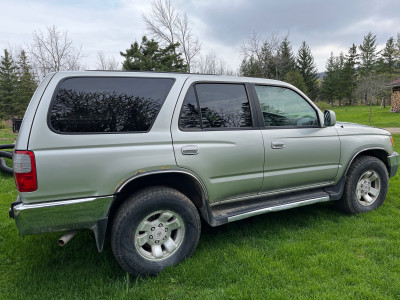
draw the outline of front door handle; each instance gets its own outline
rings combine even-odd
[[[184,156],[185,155],[197,155],[199,151],[199,147],[196,145],[186,145],[181,148],[181,151]]]
[[[272,149],[282,149],[286,147],[285,142],[283,141],[272,141],[271,146]]]

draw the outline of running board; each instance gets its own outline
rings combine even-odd
[[[231,222],[239,220],[258,215],[266,213],[279,211],[293,208],[298,207],[309,205],[321,202],[325,202],[330,200],[329,196],[325,196],[327,197],[323,197],[312,199],[307,200],[291,203],[286,204],[270,207],[268,207],[245,213],[239,214],[234,216],[228,217],[228,222]]]
[[[321,189],[315,189],[311,191],[306,191],[281,195],[262,197],[254,199],[243,200],[239,202],[227,203],[213,206],[208,208],[208,215],[211,216],[209,224],[212,226],[216,226],[239,220],[266,213],[279,211],[327,201],[333,200],[329,193]]]

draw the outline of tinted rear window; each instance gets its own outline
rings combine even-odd
[[[111,78],[103,77],[82,77],[78,78],[70,78],[61,82],[56,91],[50,113],[50,124],[54,131],[65,133],[102,133],[125,132],[145,132],[149,130],[154,122],[160,109],[168,94],[174,82],[174,79],[166,78],[131,78],[115,77]]]

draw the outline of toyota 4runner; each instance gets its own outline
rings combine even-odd
[[[398,171],[399,155],[394,150],[393,139],[386,130],[349,123],[337,123],[334,111],[322,111],[300,91],[284,82],[263,79],[189,74],[87,71],[51,73],[43,80],[34,95],[26,112],[13,155],[13,166],[18,195],[9,212],[21,234],[28,234],[89,228],[94,232],[98,249],[102,250],[106,232],[110,233],[112,250],[119,264],[131,274],[156,274],[166,267],[179,263],[194,252],[200,236],[201,216],[211,227],[261,214],[327,201],[335,201],[345,212],[356,213],[373,210],[382,204],[387,194],[389,178]]]

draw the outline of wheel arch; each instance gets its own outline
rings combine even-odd
[[[109,209],[109,220],[112,220],[116,212],[120,206],[126,199],[130,195],[144,188],[152,186],[167,186],[175,189],[182,193],[190,199],[196,207],[203,218],[208,222],[209,220],[208,193],[205,186],[201,180],[197,176],[190,172],[185,170],[158,170],[156,171],[150,171],[137,174],[127,179],[121,184],[117,188],[115,192],[115,198]]]
[[[359,151],[355,153],[349,161],[346,167],[344,174],[346,176],[351,166],[355,159],[361,156],[370,156],[375,157],[382,161],[386,167],[387,171],[390,172],[390,170],[387,158],[388,154],[386,150],[383,148],[367,148],[369,149],[364,149]]]

